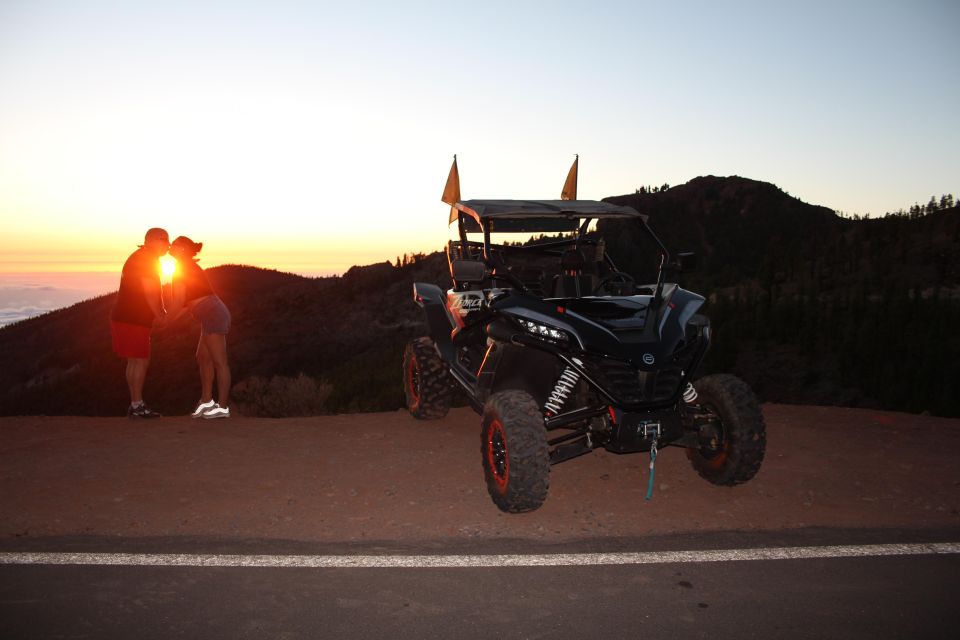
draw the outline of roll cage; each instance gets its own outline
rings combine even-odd
[[[666,271],[671,264],[669,251],[647,223],[647,217],[631,208],[598,201],[471,200],[454,203],[459,239],[448,242],[447,257],[455,289],[463,290],[482,283],[492,288],[507,286],[541,297],[552,297],[534,285],[523,269],[538,261],[555,267],[571,249],[591,256],[585,262],[587,270],[602,278],[620,271],[605,249],[603,240],[588,237],[587,232],[592,221],[603,219],[634,219],[659,250],[660,258],[656,283],[650,293],[658,300],[662,297]],[[570,232],[572,237],[545,241],[532,241],[522,245],[492,243],[491,236],[497,232],[556,233]],[[467,233],[482,233],[483,241],[469,241]],[[564,271],[562,264],[557,275]]]

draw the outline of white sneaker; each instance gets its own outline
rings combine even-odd
[[[217,406],[217,403],[212,400],[211,401],[204,403],[199,404],[196,408],[191,415],[192,418],[198,418],[202,417],[205,412]]]
[[[202,417],[205,419],[230,418],[230,411],[228,407],[222,407],[215,403],[213,407],[203,412]]]

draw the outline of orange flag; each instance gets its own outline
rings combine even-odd
[[[569,171],[561,193],[561,200],[577,200],[577,194],[578,162],[578,155],[576,155],[575,160]]]
[[[441,200],[446,203],[451,205],[449,223],[457,219],[458,212],[453,205],[461,199],[460,190],[459,175],[456,158],[454,154],[454,159],[446,183]]]

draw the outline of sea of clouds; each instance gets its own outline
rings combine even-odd
[[[68,274],[46,273],[18,274],[0,274],[0,327],[4,326],[81,302],[116,290],[118,279],[116,274],[95,273],[85,274]]]

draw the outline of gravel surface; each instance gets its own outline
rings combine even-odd
[[[762,406],[769,427],[766,459],[756,479],[734,488],[712,486],[696,475],[681,448],[664,448],[657,459],[655,495],[646,502],[648,455],[617,455],[599,451],[552,467],[549,496],[541,510],[512,516],[497,511],[486,492],[481,470],[479,417],[468,409],[455,409],[441,421],[416,421],[404,411],[286,419],[234,418],[215,422],[172,416],[154,421],[77,417],[0,417],[0,534],[8,539],[59,536],[208,536],[221,538],[295,540],[321,542],[525,540],[547,542],[712,531],[773,531],[811,527],[940,529],[960,526],[960,420],[867,410],[770,404]]]

